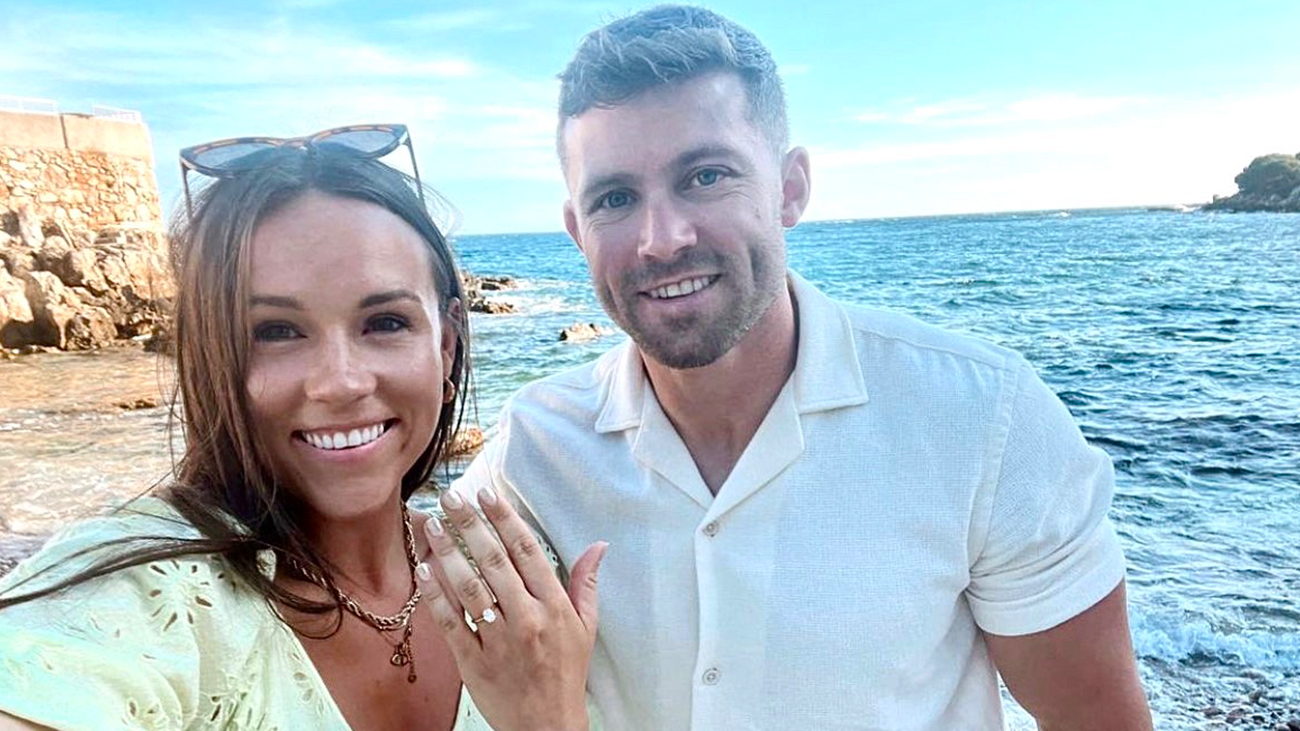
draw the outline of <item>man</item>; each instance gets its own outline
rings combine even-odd
[[[612,23],[588,35],[562,76],[558,146],[570,197],[564,208],[565,227],[586,258],[599,300],[632,339],[587,366],[533,383],[514,396],[501,415],[499,433],[455,487],[463,495],[488,487],[512,496],[569,567],[595,537],[612,545],[602,569],[601,622],[588,685],[610,729],[1000,729],[997,673],[1044,729],[1146,729],[1151,726],[1126,627],[1123,556],[1106,515],[1114,483],[1108,458],[1087,445],[1065,409],[1018,354],[923,325],[909,318],[836,303],[786,268],[783,230],[798,223],[810,194],[810,158],[803,148],[788,149],[783,95],[774,62],[753,34],[700,8],[662,6]]]

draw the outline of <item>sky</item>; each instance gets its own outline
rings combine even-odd
[[[1254,156],[1273,152],[1300,153],[1300,1],[1063,1],[763,2],[721,0],[708,6],[749,28],[767,45],[780,67],[787,93],[793,143],[810,149],[814,193],[805,218],[815,220],[1204,202],[1236,191],[1232,179]],[[554,152],[556,77],[587,30],[644,6],[612,2],[544,0],[403,3],[326,0],[203,3],[0,0],[0,95],[53,100],[63,112],[89,112],[94,104],[138,110],[150,128],[163,206],[169,210],[180,200],[179,148],[206,141],[244,135],[294,136],[357,122],[404,122],[410,127],[422,178],[455,206],[461,234],[559,231],[566,191]]]

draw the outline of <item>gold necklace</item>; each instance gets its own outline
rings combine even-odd
[[[331,586],[320,574],[304,566],[293,557],[288,557],[287,562],[294,571],[313,583],[333,593],[342,606],[355,616],[381,633],[402,630],[402,639],[394,645],[394,651],[389,662],[395,666],[408,668],[407,682],[416,683],[417,676],[415,672],[411,644],[413,625],[411,614],[421,598],[415,576],[415,568],[418,562],[414,541],[414,533],[407,506],[403,500],[401,504],[405,541],[411,573],[411,594],[402,609],[396,615],[378,615],[363,608],[352,598],[336,585]]]

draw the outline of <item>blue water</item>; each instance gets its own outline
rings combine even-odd
[[[1112,514],[1128,555],[1132,630],[1143,676],[1161,728],[1189,728],[1205,719],[1198,709],[1263,683],[1287,689],[1300,716],[1300,216],[1212,214],[1107,210],[816,223],[801,225],[788,234],[789,262],[795,270],[837,298],[912,314],[934,324],[972,333],[1023,352],[1076,416],[1088,438],[1111,454],[1118,474]],[[503,294],[521,308],[518,315],[474,317],[480,421],[490,427],[505,396],[525,381],[590,360],[623,336],[575,346],[557,342],[559,329],[579,321],[612,326],[592,294],[582,256],[563,234],[460,237],[455,246],[465,267],[478,274],[507,274],[520,278],[523,287]]]

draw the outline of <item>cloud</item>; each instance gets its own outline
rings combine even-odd
[[[957,99],[919,105],[900,111],[868,110],[854,116],[854,120],[865,123],[939,127],[981,127],[1046,122],[1055,122],[1096,117],[1154,101],[1136,97],[1114,96],[1085,96],[1067,92],[1045,94],[1004,102],[975,99]]]
[[[484,8],[467,8],[456,10],[427,12],[392,20],[387,25],[395,29],[425,33],[432,33],[481,27],[490,25],[501,19],[501,13],[498,9]]]
[[[0,75],[42,76],[60,83],[114,85],[195,85],[208,84],[265,86],[270,78],[281,84],[338,83],[350,80],[457,79],[473,76],[481,70],[473,60],[422,49],[401,49],[355,38],[339,29],[270,17],[253,26],[231,17],[215,23],[192,17],[183,28],[172,22],[100,12],[30,12],[10,21],[13,31],[0,49]]]
[[[1242,93],[1237,96],[1131,105],[1106,117],[1078,116],[1030,107],[1020,117],[1045,120],[1042,127],[1005,129],[991,126],[940,127],[926,126],[901,128],[904,139],[884,139],[887,128],[880,127],[881,140],[854,145],[811,145],[810,152],[817,192],[808,211],[811,219],[1177,203],[1196,203],[1234,191],[1233,178],[1253,157],[1273,151],[1292,152],[1300,148],[1300,135],[1293,122],[1300,117],[1300,91]]]

